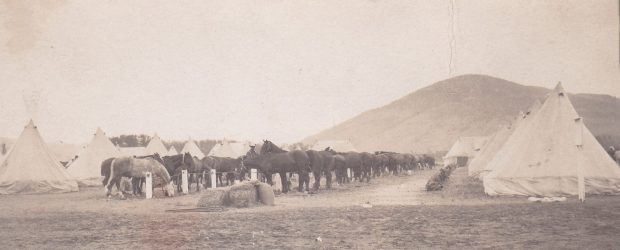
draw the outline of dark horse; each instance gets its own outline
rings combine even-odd
[[[333,156],[330,152],[324,151],[307,150],[306,152],[310,159],[311,166],[314,177],[314,181],[313,188],[315,191],[319,191],[321,175],[325,174],[327,189],[331,189],[332,176],[333,166],[332,161]]]
[[[151,172],[154,177],[158,177],[163,180],[167,196],[174,196],[174,191],[170,176],[164,166],[158,161],[153,158],[148,158],[140,159],[132,157],[119,157],[117,158],[111,158],[104,161],[101,166],[101,172],[104,177],[103,184],[105,188],[106,195],[110,196],[112,188],[115,184],[119,192],[120,182],[122,177],[135,178],[145,178],[146,172]],[[118,193],[123,197],[122,191]]]
[[[216,182],[218,182],[220,186],[223,186],[223,177],[225,172],[226,185],[230,185],[234,184],[234,179],[241,179],[242,167],[242,158],[218,157],[211,157],[214,162],[214,169],[216,169]]]
[[[281,149],[271,142],[272,141],[265,140],[259,155],[252,159],[247,157],[243,160],[243,164],[247,167],[255,167],[264,174],[269,184],[272,185],[272,174],[279,173],[282,183],[282,192],[287,193],[290,189],[290,184],[287,179],[286,174],[288,172],[292,173],[294,172],[299,174],[299,192],[303,191],[304,183],[308,189],[310,165],[310,160],[305,151],[300,150],[286,151]]]
[[[182,170],[186,170],[190,173],[196,173],[196,166],[194,160],[191,155],[192,154],[185,152],[187,153],[170,156],[165,156],[162,158],[163,164],[177,187],[177,191],[181,192],[181,180],[182,182],[181,173]]]

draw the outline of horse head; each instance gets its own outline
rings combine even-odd
[[[194,160],[192,156],[189,152],[185,152],[182,157],[181,164],[186,167],[186,169],[190,170],[191,171],[195,170],[196,166]]]
[[[170,197],[174,197],[175,195],[175,189],[173,184],[171,180],[170,182],[163,187],[164,192],[166,196]]]
[[[273,151],[273,147],[274,145],[271,141],[267,140],[263,140],[263,147],[262,145],[260,154],[265,154]]]

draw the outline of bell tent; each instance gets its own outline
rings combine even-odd
[[[171,156],[179,154],[175,147],[173,146],[172,145],[168,151],[167,156]]]
[[[160,137],[156,134],[151,138],[151,139],[145,149],[145,154],[148,155],[153,155],[157,153],[161,156],[165,156],[168,155],[168,151],[164,145]]]
[[[444,164],[447,165],[451,164],[455,164],[460,167],[466,166],[472,158],[476,157],[479,152],[483,147],[487,141],[489,137],[480,136],[475,137],[459,137],[444,157]]]
[[[488,164],[506,142],[511,135],[515,132],[520,125],[530,120],[533,114],[539,109],[542,104],[538,99],[525,113],[521,112],[512,122],[505,126],[500,128],[495,134],[490,137],[488,141],[475,158],[471,160],[468,166],[468,170],[469,176],[482,177],[492,170],[488,168]]]
[[[16,142],[0,164],[0,194],[11,194],[22,193],[26,194],[43,193],[57,193],[78,191],[78,184],[69,174],[52,153],[42,138],[32,120],[26,126]]]
[[[181,151],[181,153],[189,153],[194,157],[201,159],[205,157],[204,153],[201,151],[194,141],[190,138],[186,143]]]
[[[216,144],[211,150],[208,155],[211,156],[236,158],[245,155],[250,149],[249,143],[237,142],[231,142],[224,140],[221,142]]]
[[[488,168],[493,170],[483,178],[485,192],[490,195],[517,195],[550,197],[555,196],[577,195],[584,192],[578,192],[578,179],[583,180],[585,193],[594,194],[620,194],[620,170],[584,124],[575,110],[562,86],[558,84],[554,90],[549,94],[541,108],[531,117],[531,121],[521,125],[510,137],[494,158],[489,163]]]
[[[101,129],[98,128],[92,140],[82,151],[78,156],[77,159],[70,164],[67,169],[68,173],[77,179],[80,185],[89,186],[101,186],[101,163],[109,158],[122,156],[121,154]]]

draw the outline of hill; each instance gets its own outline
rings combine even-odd
[[[470,136],[489,135],[516,115],[519,111],[524,110],[537,99],[543,101],[545,96],[551,90],[540,87],[526,86],[498,78],[482,75],[463,75],[438,82],[409,94],[385,106],[370,110],[344,122],[303,140],[307,144],[314,144],[317,140],[338,139],[349,139],[360,151],[387,150],[391,151],[425,153],[429,152],[446,151],[459,136]],[[579,114],[583,116],[586,124],[595,135],[620,135],[620,99],[608,95],[578,94],[569,96]]]

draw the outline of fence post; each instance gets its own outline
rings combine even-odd
[[[152,191],[152,176],[151,172],[146,172],[145,175],[145,191],[146,199],[151,199],[153,195]]]
[[[257,180],[257,169],[252,168],[251,171],[251,180]]]
[[[347,168],[347,175],[349,179],[352,177],[351,170],[351,168]]]
[[[184,194],[188,194],[189,190],[188,189],[188,175],[187,170],[182,170],[182,191]]]
[[[211,184],[211,188],[216,188],[216,169],[211,169],[210,174]]]
[[[274,187],[273,189],[275,190],[282,191],[282,183],[281,178],[279,173],[275,173],[277,174],[272,175],[272,182]]]

